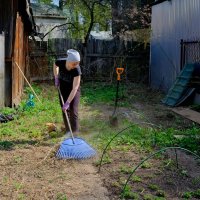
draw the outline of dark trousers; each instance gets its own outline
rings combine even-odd
[[[67,111],[68,116],[70,121],[71,127],[73,132],[78,132],[79,128],[78,111],[79,104],[80,100],[80,88],[79,88],[73,100],[71,101],[69,109]],[[66,82],[62,81],[60,81],[60,88],[62,96],[63,96],[64,102],[66,102],[69,96],[72,89],[71,87],[70,89]],[[69,127],[64,112],[62,112],[64,124],[65,124],[66,131],[69,131]],[[59,95],[60,103],[60,104],[62,108],[62,104],[60,96]]]

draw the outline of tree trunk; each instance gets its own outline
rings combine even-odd
[[[59,9],[62,10],[63,10],[63,0],[59,0]]]

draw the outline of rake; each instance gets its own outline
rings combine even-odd
[[[78,160],[90,158],[94,156],[95,156],[96,152],[86,141],[81,138],[77,137],[74,137],[71,127],[71,126],[67,112],[65,110],[65,115],[68,125],[70,131],[70,135],[71,137],[64,140],[61,144],[59,149],[56,154],[56,157],[60,159],[76,159]],[[59,87],[58,88],[59,93],[62,103],[62,105],[64,105],[64,101]]]

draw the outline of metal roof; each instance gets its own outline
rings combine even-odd
[[[52,16],[59,17],[66,17],[65,12],[64,14],[63,10],[59,9],[59,7],[55,5],[51,4],[37,3],[31,3],[31,7],[33,11],[33,15],[36,16],[50,16],[54,17]]]
[[[150,5],[153,6],[161,3],[167,1],[172,1],[170,0],[155,0],[155,2]]]

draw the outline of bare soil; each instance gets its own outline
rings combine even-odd
[[[96,169],[92,164],[93,160],[79,161],[68,161],[55,159],[54,153],[55,147],[36,147],[30,146],[25,149],[18,148],[12,151],[0,151],[0,171],[1,175],[0,182],[0,200],[21,199],[33,199],[38,200],[49,199],[92,200],[104,200],[108,199],[107,195],[107,189],[103,187],[101,178]],[[49,155],[48,158],[44,156]]]
[[[132,180],[128,183],[131,188],[131,192],[135,192],[136,196],[128,199],[156,199],[179,200],[183,199],[183,193],[188,192],[195,191],[200,188],[200,166],[197,160],[192,156],[184,152],[177,150],[178,162],[177,165],[174,150],[165,152],[161,157],[151,159],[147,161],[148,165],[140,168],[132,175],[140,178],[140,181],[134,181]],[[193,122],[176,114],[169,108],[160,103],[160,97],[157,93],[147,89],[144,94],[143,100],[133,100],[130,108],[118,108],[117,116],[119,121],[124,117],[141,126],[145,126],[157,128],[168,128],[173,127],[182,130],[193,126]],[[144,158],[150,154],[142,153],[133,148],[132,150],[125,152],[114,150],[109,153],[112,159],[111,163],[103,165],[100,173],[101,177],[104,177],[104,184],[108,189],[110,200],[119,200],[125,182],[130,174],[130,170],[134,168]],[[103,108],[104,113],[112,115],[112,107]],[[120,169],[123,168],[129,169],[128,173],[124,172]],[[151,185],[156,185],[157,188],[152,189]],[[194,200],[200,198],[189,198]]]
[[[175,161],[174,152],[168,151],[163,158],[155,158],[148,160],[148,165],[143,165],[133,174],[132,178],[128,183],[131,187],[131,191],[137,194],[138,198],[126,198],[129,199],[145,199],[146,195],[150,195],[154,196],[150,199],[155,199],[161,197],[168,200],[177,200],[186,199],[182,197],[184,193],[190,191],[194,191],[200,188],[200,167],[195,159],[191,156],[177,150],[178,156],[178,169]],[[104,177],[104,184],[108,188],[109,196],[110,200],[118,200],[122,192],[124,185],[132,170],[141,162],[142,158],[140,153],[133,149],[134,150],[127,152],[113,151],[109,154],[112,158],[112,163],[103,165],[100,173],[101,177]],[[125,172],[122,170],[123,168],[131,170],[130,172]],[[139,177],[140,180],[134,179],[134,177]],[[189,198],[194,200],[200,198]],[[169,159],[169,163],[165,162]],[[152,187],[152,185],[155,186],[157,187]]]

